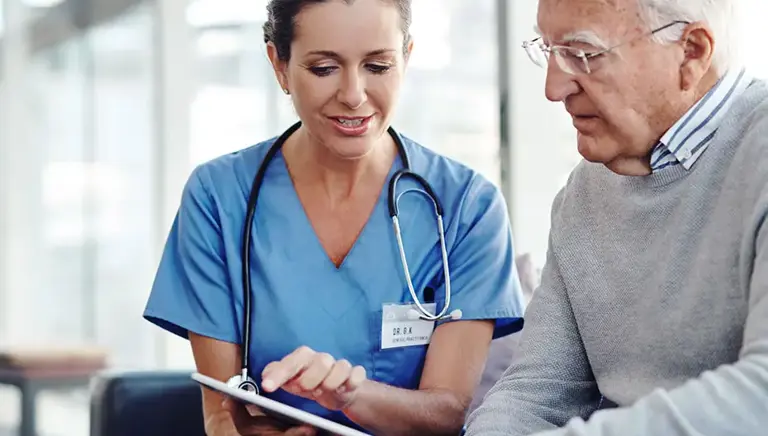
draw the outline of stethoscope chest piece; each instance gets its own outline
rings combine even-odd
[[[258,386],[253,380],[248,377],[244,377],[241,375],[235,375],[228,380],[227,384],[229,387],[241,389],[250,392],[254,393],[258,396],[260,394]]]

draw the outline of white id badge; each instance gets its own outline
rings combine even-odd
[[[420,345],[425,345],[429,343],[435,326],[435,321],[423,320],[420,319],[412,320],[408,318],[408,311],[411,309],[419,310],[415,304],[387,304],[383,306],[381,348],[386,349]],[[436,303],[421,304],[429,313],[434,313],[436,307]]]

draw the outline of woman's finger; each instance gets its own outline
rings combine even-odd
[[[284,384],[295,377],[305,369],[312,361],[316,353],[308,347],[302,346],[278,362],[274,362],[267,366],[262,373],[262,388],[268,392],[272,392],[276,390]]]
[[[315,428],[307,425],[301,425],[303,426],[294,427],[286,431],[285,434],[287,436],[316,436],[317,432]]]
[[[311,362],[301,375],[298,380],[299,387],[305,392],[313,392],[325,380],[333,368],[336,362],[332,356],[326,353],[319,353],[314,356]]]
[[[281,434],[289,429],[289,426],[268,416],[262,415],[257,416],[244,416],[239,420],[235,422],[235,426],[240,434],[243,436],[274,434],[276,435]]]
[[[344,386],[344,389],[348,392],[353,391],[359,388],[367,378],[366,371],[364,367],[358,365],[351,369],[351,373]]]
[[[273,370],[275,366],[280,364],[282,362],[278,361],[272,361],[265,366],[262,372],[262,375],[267,374]]]
[[[346,383],[352,372],[352,365],[346,360],[338,360],[333,366],[333,367],[322,383],[319,389],[325,392],[334,392]],[[319,396],[323,392],[316,392],[316,396]]]
[[[229,397],[224,397],[224,399],[222,402],[222,408],[226,410],[231,414],[235,411],[235,408],[236,402]]]
[[[261,409],[257,406],[249,404],[244,404],[232,399],[233,398],[226,397],[222,403],[223,408],[228,411],[236,427],[241,430],[255,426],[263,425],[263,420],[260,418],[266,418],[266,416]]]
[[[265,414],[259,406],[252,404],[245,404],[244,406],[247,412],[250,416],[265,416]]]

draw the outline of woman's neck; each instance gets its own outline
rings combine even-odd
[[[333,205],[343,202],[370,183],[378,184],[388,174],[397,151],[393,140],[385,133],[377,144],[365,155],[355,159],[344,158],[335,154],[327,147],[309,135],[305,129],[301,128],[288,139],[283,147],[283,155],[294,183],[298,187],[305,189],[309,188],[317,194],[322,195]]]

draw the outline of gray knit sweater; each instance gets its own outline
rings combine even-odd
[[[620,177],[599,164],[581,163],[553,203],[549,254],[540,285],[528,307],[518,358],[468,420],[467,436],[525,435],[550,436],[629,436],[642,435],[683,436],[768,435],[768,192],[768,87],[757,80],[735,101],[706,152],[689,171],[677,164],[645,177]]]

